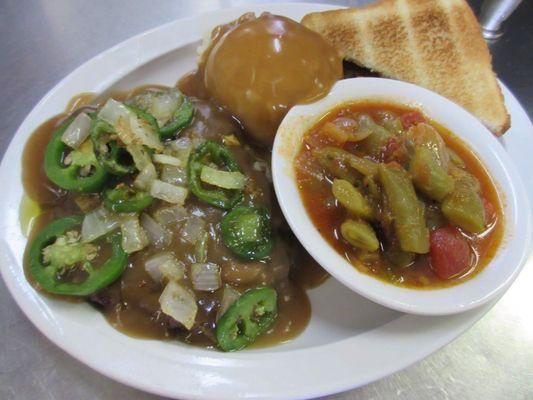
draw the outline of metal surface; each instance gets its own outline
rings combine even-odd
[[[502,26],[505,20],[509,17],[522,1],[523,0],[485,0],[482,5],[479,17],[479,22],[482,28],[484,37],[489,40],[493,40],[502,36],[504,32]]]
[[[0,0],[0,111],[0,155],[4,152],[18,126],[37,101],[62,78],[80,64],[109,47],[143,31],[178,18],[213,9],[245,4],[245,1],[187,0],[177,1],[153,0],[145,2],[94,0],[90,2],[79,0]],[[533,316],[531,309],[533,302],[533,271],[525,270],[497,305],[469,331],[437,353],[403,371],[365,387],[330,397],[336,399],[533,399]],[[0,282],[0,398],[4,400],[17,399],[31,400],[36,399],[110,399],[150,400],[158,397],[143,393],[114,382],[92,371],[51,344],[31,325],[12,300],[4,285]],[[533,13],[533,2],[527,1],[508,19],[506,36],[491,46],[496,71],[533,117],[533,95],[531,73],[533,69],[533,25],[528,19]],[[369,1],[328,1],[340,5],[361,4]],[[471,1],[476,10],[482,1]],[[354,364],[366,361],[354,359]]]

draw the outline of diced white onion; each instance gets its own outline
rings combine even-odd
[[[183,206],[177,205],[170,207],[162,208],[158,210],[154,213],[154,217],[161,225],[166,226],[174,223],[184,221],[188,216],[188,212]]]
[[[146,233],[150,241],[154,246],[159,248],[164,247],[169,245],[172,239],[172,233],[164,228],[149,215],[145,213],[143,213],[140,218],[142,227]]]
[[[211,107],[208,103],[202,102],[197,104],[195,108],[198,113],[202,118],[202,120],[207,121],[212,119],[213,115],[213,107]]]
[[[196,263],[203,263],[207,261],[207,257],[209,237],[210,237],[207,231],[205,231],[200,237],[197,241],[195,245],[195,251],[194,255]]]
[[[162,252],[150,257],[145,263],[145,269],[155,282],[161,282],[165,278],[168,280],[179,280],[184,277],[185,265],[176,259],[175,255],[171,252]]]
[[[206,123],[201,120],[197,120],[190,126],[189,131],[191,135],[194,135],[193,140],[197,139],[201,140],[202,143],[205,139],[199,139],[209,134],[208,131],[208,127]],[[200,144],[194,145],[194,141],[193,144],[193,148],[195,148]],[[210,119],[205,117],[204,117],[206,121]],[[198,111],[198,106],[194,108]],[[197,114],[200,116],[201,112]]]
[[[196,137],[181,137],[173,141],[169,142],[171,148],[175,156],[179,158],[185,158],[187,161],[191,152],[205,142],[204,138],[194,136]],[[199,121],[194,124],[196,125],[201,121]]]
[[[182,95],[178,91],[174,90],[170,90],[170,91],[153,96],[151,106],[149,110],[153,116],[157,119],[159,126],[164,126],[167,122],[171,120],[177,108],[180,104],[182,100]]]
[[[170,252],[162,252],[155,255],[146,260],[144,266],[146,271],[154,281],[159,282],[163,281],[163,276],[162,272],[159,268],[162,264],[169,260],[174,255]]]
[[[149,244],[149,239],[146,233],[141,226],[138,217],[135,215],[128,215],[123,217],[121,223],[122,243],[122,247],[125,252],[129,254],[133,253],[137,251],[141,250]]]
[[[99,112],[98,117],[113,125],[121,141],[126,145],[137,144],[141,144],[160,151],[164,150],[157,134],[149,123],[139,118],[122,103],[110,98]]]
[[[133,102],[142,109],[146,110],[156,118],[159,126],[164,126],[174,115],[177,108],[180,104],[182,100],[182,95],[178,90],[174,89],[164,91],[152,90],[145,91],[134,97]]]
[[[260,172],[264,172],[265,168],[267,167],[267,163],[266,162],[262,160],[258,160],[253,163],[253,170]]]
[[[177,152],[182,151],[189,151],[192,147],[192,140],[188,137],[181,137],[175,140],[174,140],[169,143],[172,149]]]
[[[220,187],[226,189],[243,189],[245,185],[246,181],[246,177],[241,173],[237,171],[232,172],[228,171],[224,171],[215,169],[208,166],[203,166],[201,172],[200,178],[203,182]]]
[[[180,261],[174,258],[166,261],[160,265],[159,269],[167,280],[175,280],[177,281],[183,279],[185,274],[185,264]]]
[[[155,154],[153,157],[153,161],[160,164],[164,164],[173,166],[180,167],[182,164],[181,160],[175,157],[163,154]]]
[[[194,244],[198,241],[206,230],[205,227],[205,221],[201,218],[194,215],[187,219],[180,232],[182,239],[187,242]]]
[[[114,126],[117,134],[121,141],[126,145],[136,144],[143,145],[158,151],[163,151],[164,148],[152,126],[146,121],[138,117],[134,114],[130,113],[127,118],[119,117]]]
[[[187,177],[187,173],[185,168],[168,165],[164,165],[161,169],[160,178],[163,182],[169,183],[175,185],[182,186],[186,186],[188,181]]]
[[[119,118],[114,126],[117,134],[120,140],[127,146],[129,146],[133,144],[140,145],[143,143],[136,138],[131,128],[130,122],[130,117],[126,118]]]
[[[164,147],[162,143],[161,143],[157,134],[152,127],[148,122],[141,119],[134,115],[129,117],[129,124],[131,131],[138,141],[139,142],[151,148],[159,151],[163,151]]]
[[[98,118],[103,120],[116,127],[117,122],[121,119],[128,120],[129,116],[133,113],[122,103],[111,98],[107,101],[98,114]]]
[[[118,228],[119,226],[119,220],[117,216],[111,213],[105,207],[100,207],[93,211],[86,214],[82,223],[82,227],[81,234],[83,243],[90,242]]]
[[[197,306],[195,297],[193,292],[185,288],[175,281],[172,280],[168,282],[159,299],[160,306],[163,313],[170,316],[183,325],[186,329],[190,330],[193,326],[195,321],[198,307]]]
[[[76,117],[67,128],[63,134],[61,139],[64,143],[70,147],[75,149],[79,147],[87,138],[90,134],[90,132],[92,121],[90,117],[85,113],[79,113]]]
[[[198,217],[204,217],[209,214],[208,213],[209,209],[201,208],[203,207],[193,206],[190,210],[190,214],[191,214]]]
[[[255,171],[264,172],[265,175],[267,179],[271,182],[272,182],[272,177],[271,170],[269,165],[266,161],[262,160],[258,160],[253,163],[253,168]]]
[[[221,298],[220,306],[217,312],[217,321],[229,308],[241,295],[236,289],[229,285],[225,285],[223,289],[222,300]]]
[[[154,165],[150,163],[143,168],[136,177],[134,181],[134,186],[139,189],[146,191],[150,189],[153,183],[157,178],[157,172]]]
[[[176,204],[183,205],[187,197],[188,193],[188,189],[183,187],[175,186],[160,180],[153,181],[150,191],[150,194],[154,197],[170,203]]]
[[[190,273],[192,285],[195,290],[204,291],[212,291],[216,290],[221,287],[220,267],[216,264],[212,263],[195,263],[191,265],[191,269]]]
[[[131,144],[125,147],[128,152],[129,152],[133,159],[136,168],[141,171],[148,166],[151,162],[151,157],[149,153],[146,148],[142,145],[136,144]]]
[[[174,156],[182,161],[182,165],[186,165],[188,161],[189,156],[193,149],[193,144],[191,139],[187,137],[182,137],[170,142],[170,148],[172,151]]]

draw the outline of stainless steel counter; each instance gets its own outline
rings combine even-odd
[[[176,19],[205,11],[245,4],[245,0],[153,0],[144,2],[127,0],[108,1],[104,0],[0,0],[0,156],[4,152],[14,133],[25,116],[50,88],[77,66],[102,51],[138,33]],[[338,399],[532,399],[533,392],[533,270],[525,269],[512,287],[489,313],[465,334],[427,359],[383,380],[352,391],[329,397]],[[159,398],[121,385],[92,371],[53,345],[35,329],[18,308],[0,280],[0,399],[80,399],[154,399]],[[533,2],[525,0],[505,25],[507,33],[492,46],[495,68],[500,77],[511,89],[533,118],[533,55]],[[340,5],[360,4],[367,1],[328,1]],[[473,0],[472,4],[477,10],[481,1]]]

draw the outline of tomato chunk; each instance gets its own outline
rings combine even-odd
[[[412,111],[406,113],[402,115],[400,119],[401,119],[402,125],[405,130],[409,129],[411,127],[423,122],[425,122],[425,120],[424,116],[420,113],[416,111]]]
[[[444,226],[433,231],[430,235],[430,263],[436,275],[442,279],[450,279],[463,273],[470,267],[472,260],[472,251],[465,237],[463,237],[457,228],[450,226]]]

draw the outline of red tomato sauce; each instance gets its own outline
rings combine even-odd
[[[502,201],[492,179],[478,157],[454,134],[413,109],[388,103],[365,102],[344,105],[330,112],[305,134],[301,148],[294,163],[297,182],[304,205],[315,226],[321,234],[336,251],[345,257],[359,271],[389,283],[410,288],[429,289],[455,285],[473,277],[481,271],[495,255],[502,241],[504,221],[502,210]],[[385,144],[379,157],[362,153],[359,142],[338,143],[335,136],[326,135],[322,129],[324,125],[340,118],[350,118],[363,114],[370,115],[376,121],[384,121],[384,115],[394,117],[399,121],[398,126],[405,130],[421,122],[427,123],[437,130],[448,148],[458,156],[464,165],[463,169],[478,180],[486,218],[486,229],[481,233],[473,234],[452,226],[449,221],[444,220],[437,226],[429,227],[432,240],[433,253],[434,265],[432,265],[430,254],[417,254],[413,261],[404,266],[397,266],[385,251],[386,244],[379,223],[373,222],[380,244],[380,249],[372,254],[355,248],[341,237],[340,227],[349,215],[347,211],[334,197],[331,189],[333,180],[337,176],[318,162],[313,152],[318,149],[328,146],[335,146],[361,157],[372,159],[378,162],[405,162],[408,153],[394,137]],[[449,257],[439,252],[442,248],[442,237],[434,234],[437,229],[447,230],[452,229],[458,233],[445,238],[459,252],[456,257]],[[439,208],[439,204],[417,193],[418,197],[424,204],[427,218],[428,212]],[[337,165],[336,170],[342,174],[345,166]],[[465,242],[468,248],[465,252]]]

